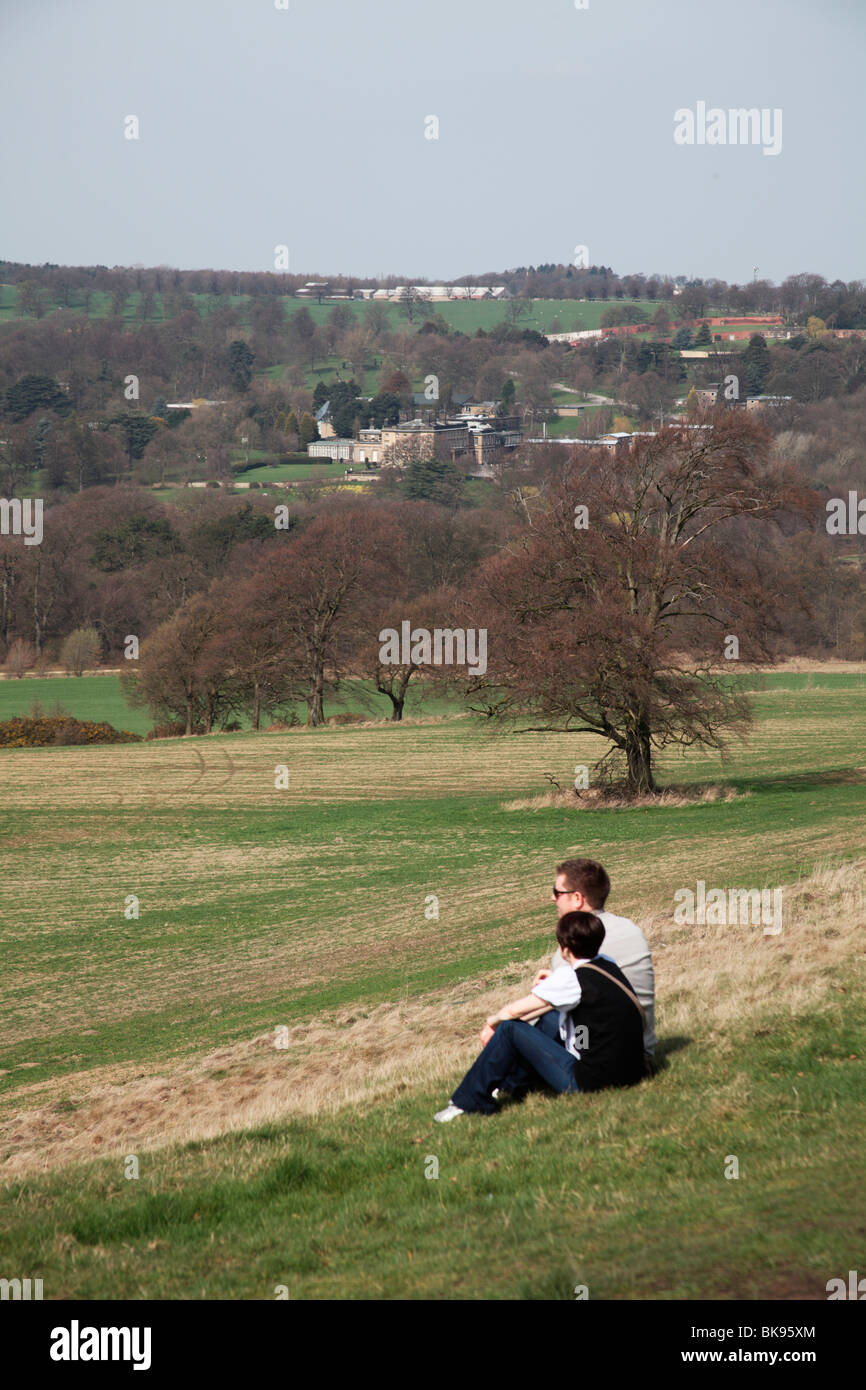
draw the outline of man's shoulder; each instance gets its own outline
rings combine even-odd
[[[641,927],[631,919],[603,910],[597,914],[604,925],[605,931],[605,939],[602,946],[602,951],[607,946],[620,942],[641,946],[649,953],[649,946]]]

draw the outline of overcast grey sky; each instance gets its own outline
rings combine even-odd
[[[288,245],[290,271],[443,277],[574,258],[576,245],[615,270],[717,276],[736,282],[813,271],[834,279],[866,278],[864,142],[866,0],[592,0],[582,11],[570,0],[152,0],[1,0],[3,57],[0,258],[24,261],[274,270],[274,246]],[[781,151],[767,156],[760,145],[674,143],[674,112],[706,107],[782,110]],[[124,119],[139,118],[139,140],[124,138]],[[429,115],[439,119],[438,139],[424,138]]]

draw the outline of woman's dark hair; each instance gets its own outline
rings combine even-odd
[[[598,954],[605,936],[605,929],[603,923],[595,914],[585,911],[573,911],[563,915],[558,921],[556,935],[560,947],[568,949],[576,958],[591,958]]]

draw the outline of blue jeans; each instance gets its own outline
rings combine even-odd
[[[565,1048],[558,1036],[558,1012],[554,1010],[542,1017],[537,1026],[518,1020],[509,1020],[499,1024],[492,1038],[465,1076],[452,1097],[452,1102],[464,1111],[491,1114],[499,1108],[490,1095],[494,1088],[506,1089],[514,1096],[521,1097],[531,1090],[546,1084],[558,1093],[574,1092],[579,1089],[575,1077],[575,1059]]]

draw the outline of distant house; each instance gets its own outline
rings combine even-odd
[[[320,458],[335,461],[344,461],[350,464],[362,464],[367,467],[379,466],[381,453],[381,430],[374,428],[361,429],[359,440],[333,437],[317,440],[308,445],[307,453],[311,459]]]
[[[717,401],[719,389],[719,383],[712,383],[705,387],[698,387],[694,388],[699,403],[703,405],[714,405]]]
[[[330,420],[330,401],[328,400],[316,411],[314,416],[319,432],[320,438],[333,438],[336,434],[334,427]]]
[[[473,286],[421,285],[402,285],[387,289],[375,289],[363,288],[355,291],[355,298],[366,300],[382,300],[399,301],[413,295],[434,302],[444,302],[460,300],[507,300],[513,297],[507,286],[501,285],[493,286],[483,285]]]
[[[549,342],[562,342],[569,343],[600,338],[604,336],[605,330],[599,329],[592,330],[575,330],[568,332],[548,334],[544,335]]]
[[[472,453],[477,463],[482,465],[496,450],[517,448],[522,440],[518,416],[500,417],[465,414],[440,422],[428,423],[418,420],[395,426],[384,426],[381,432],[382,458],[384,462],[404,463],[409,458],[447,458]]]
[[[759,395],[754,397],[748,398],[744,402],[747,409],[752,410],[778,406],[786,404],[792,401],[793,397],[786,395]]]
[[[332,461],[353,461],[354,440],[333,437],[311,442],[307,448],[309,458],[326,458]]]

